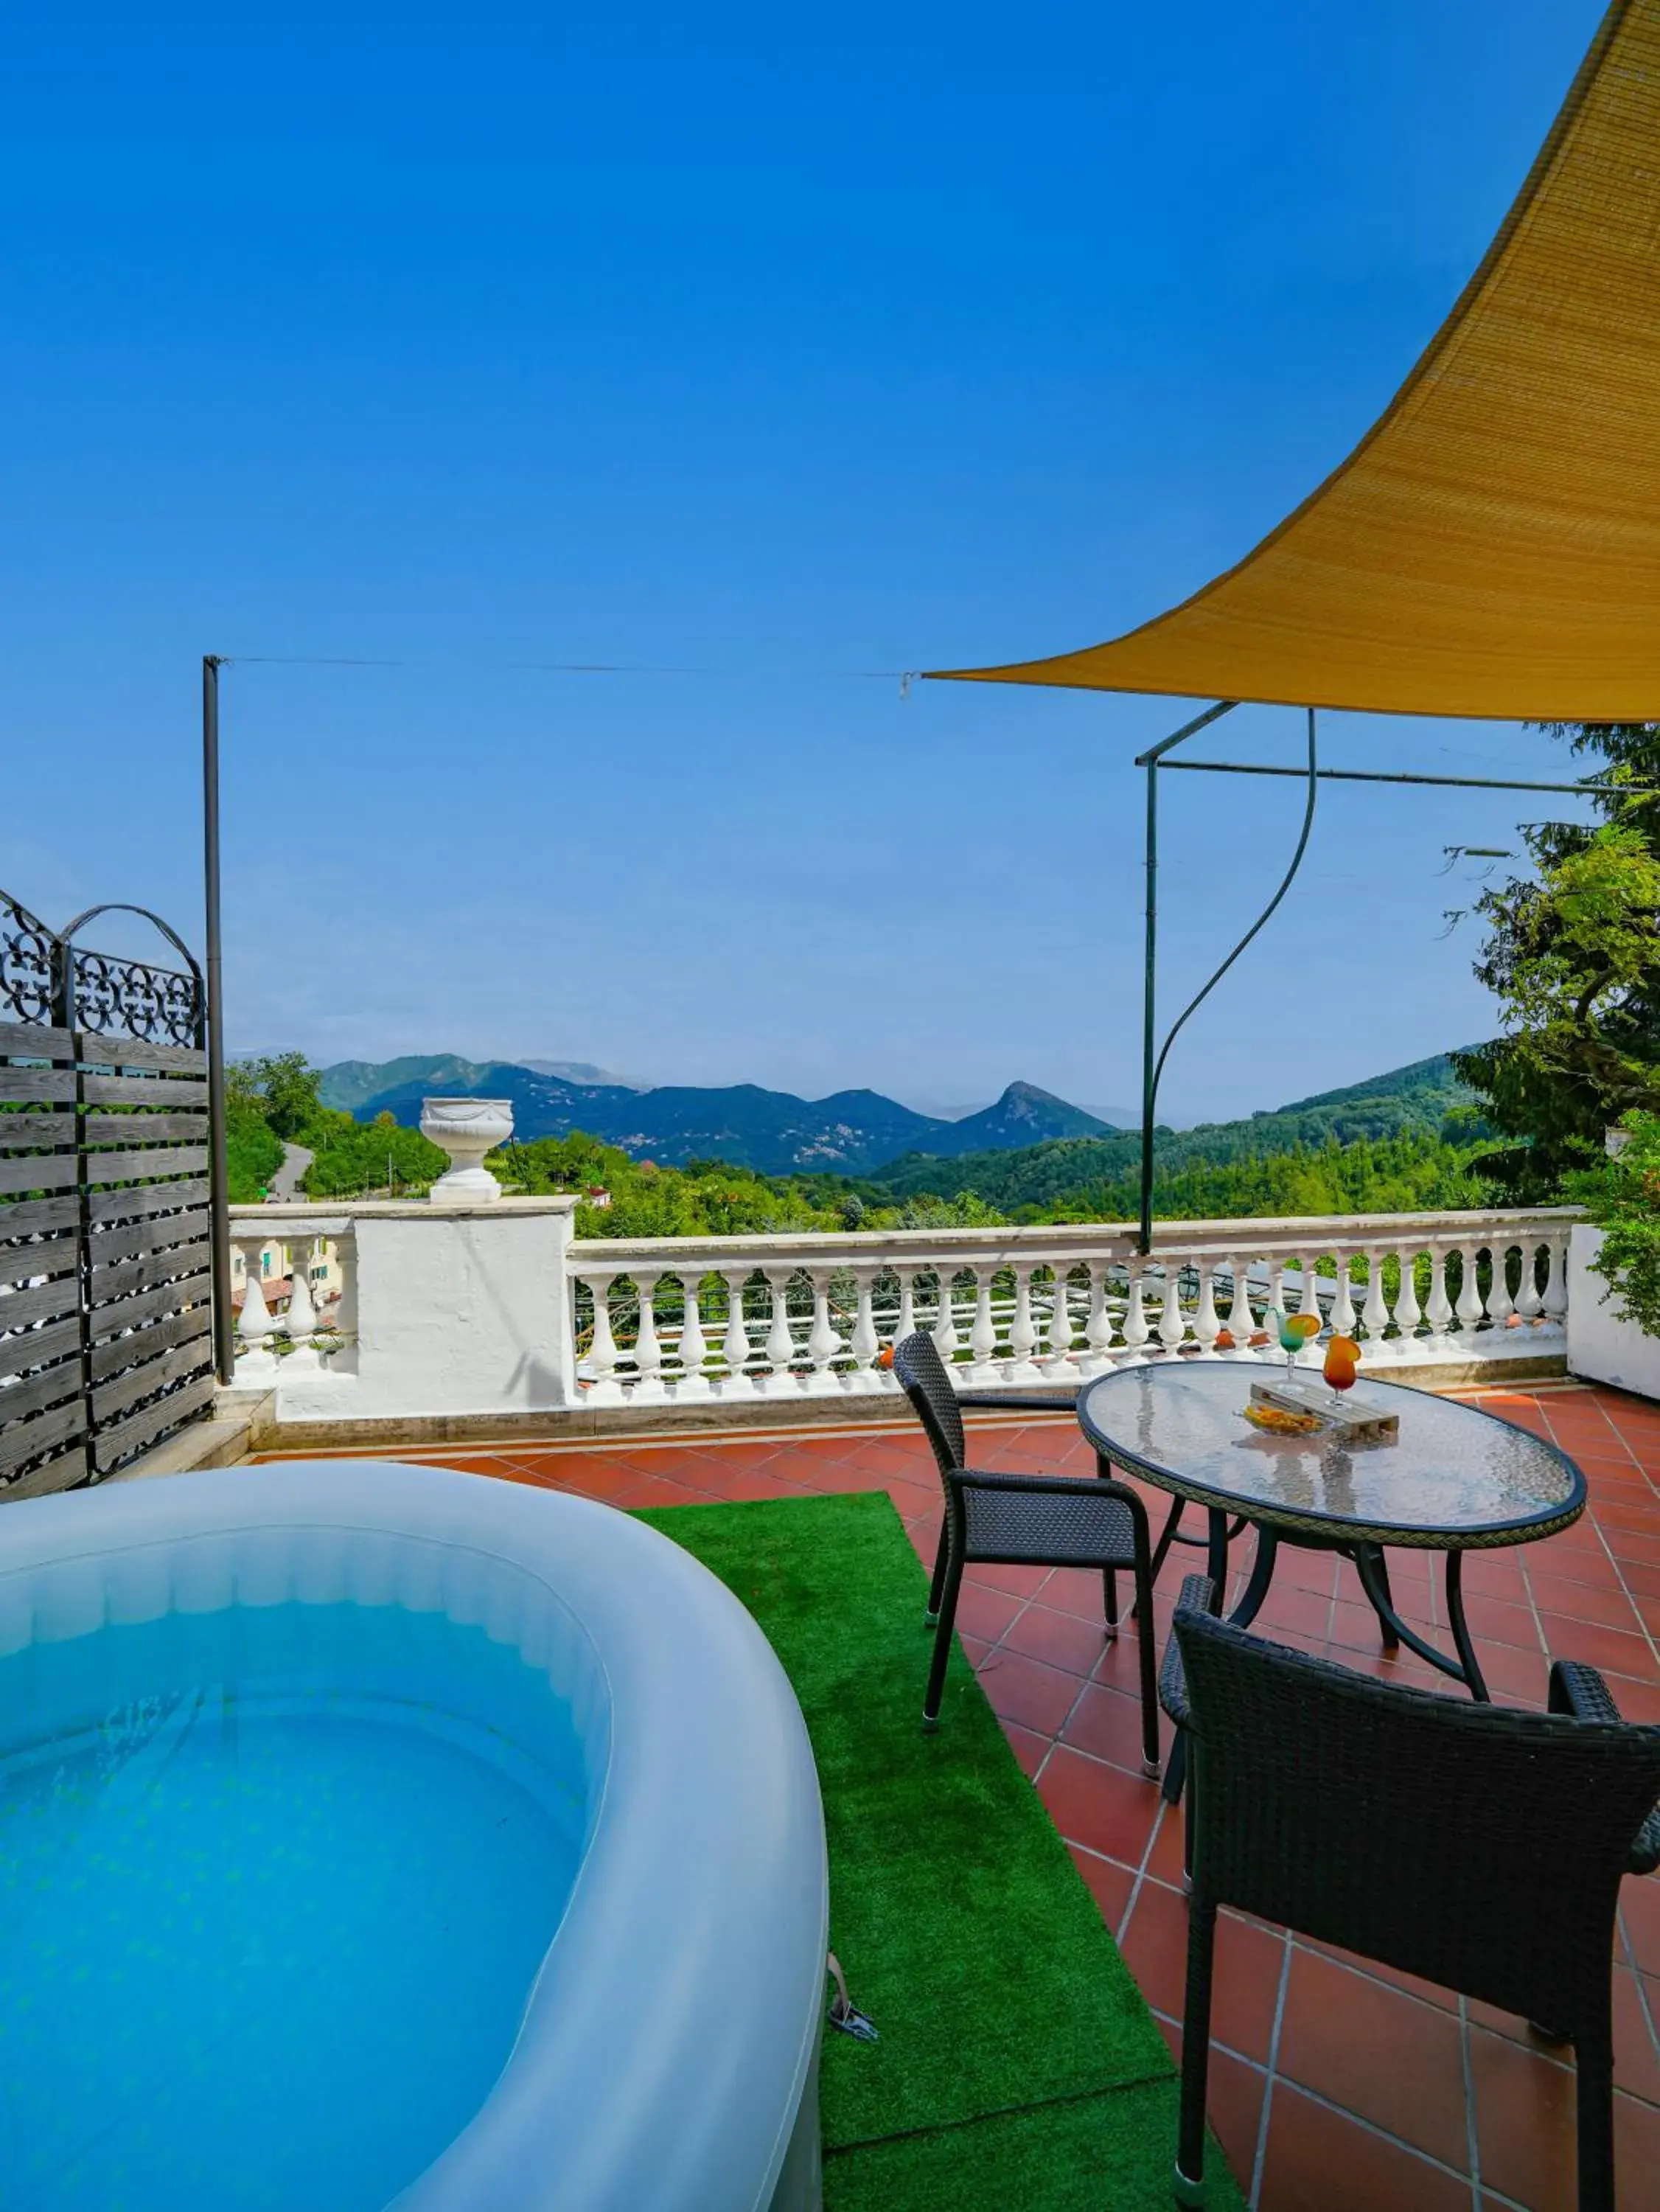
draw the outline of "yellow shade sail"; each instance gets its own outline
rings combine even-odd
[[[1451,314],[1382,417],[1337,471],[1244,560],[1173,610],[1109,643],[1017,665],[930,672],[951,678],[1434,715],[1596,721],[1660,719],[1660,0],[1615,0],[1514,207]]]

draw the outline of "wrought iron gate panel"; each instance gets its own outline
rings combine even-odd
[[[210,1168],[202,982],[192,960],[186,973],[91,951],[56,933],[0,892],[0,1501],[45,1493],[107,1474],[209,1406],[213,1395],[210,1267]]]

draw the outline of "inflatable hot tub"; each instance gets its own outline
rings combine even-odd
[[[353,1460],[171,1477],[0,1508],[0,2165],[8,2212],[813,2212],[820,2196],[816,2088],[828,1906],[821,1804],[803,1717],[776,1658],[742,1607],[686,1553],[622,1513],[547,1491],[442,1470]]]

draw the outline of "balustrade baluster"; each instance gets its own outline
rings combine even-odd
[[[1017,1264],[1014,1269],[1015,1282],[1015,1311],[1009,1334],[1010,1364],[1009,1379],[1023,1382],[1037,1379],[1038,1374],[1033,1358],[1038,1340],[1031,1302],[1032,1266]]]
[[[618,1355],[610,1318],[609,1297],[615,1277],[609,1273],[582,1276],[592,1296],[594,1317],[591,1350],[586,1363],[592,1380],[585,1397],[589,1404],[623,1403],[626,1395],[617,1374]]]
[[[1372,1248],[1366,1252],[1367,1283],[1366,1297],[1360,1317],[1366,1332],[1366,1358],[1373,1361],[1386,1351],[1386,1334],[1391,1316],[1384,1286],[1384,1259],[1381,1251]]]
[[[288,1237],[284,1240],[288,1254],[290,1290],[288,1309],[279,1326],[292,1346],[288,1363],[292,1371],[320,1367],[322,1362],[312,1341],[317,1328],[317,1317],[311,1291],[309,1271],[316,1239],[308,1236],[298,1238]]]
[[[702,1398],[711,1395],[711,1386],[704,1370],[708,1348],[702,1325],[700,1297],[701,1278],[694,1267],[688,1267],[680,1277],[683,1300],[683,1313],[679,1340],[680,1372],[676,1379],[676,1399]]]
[[[771,1372],[759,1385],[768,1395],[781,1395],[796,1388],[797,1381],[792,1370],[797,1349],[788,1316],[788,1289],[794,1270],[786,1268],[765,1270],[770,1296],[771,1318],[766,1345],[766,1361]]]
[[[1276,1346],[1287,1313],[1284,1287],[1285,1262],[1282,1257],[1271,1258],[1269,1267],[1269,1293],[1263,1316],[1262,1327],[1269,1334],[1273,1345]]]
[[[953,1311],[953,1276],[948,1262],[942,1261],[937,1268],[938,1303],[932,1338],[942,1361],[948,1369],[954,1364],[960,1340],[954,1323]]]
[[[1454,1248],[1458,1252],[1461,1271],[1459,1292],[1454,1310],[1462,1329],[1462,1341],[1467,1350],[1477,1327],[1485,1316],[1485,1309],[1478,1281],[1480,1247],[1472,1243]]]
[[[1298,1310],[1300,1314],[1322,1318],[1318,1293],[1318,1254],[1300,1255],[1301,1290]]]
[[[1232,1259],[1232,1276],[1231,1296],[1226,1325],[1237,1352],[1249,1355],[1251,1337],[1256,1333],[1257,1325],[1251,1307],[1249,1291],[1250,1260],[1241,1252]]]
[[[807,1386],[818,1395],[838,1387],[832,1364],[843,1350],[841,1338],[830,1316],[829,1295],[833,1269],[814,1268],[809,1274],[813,1299],[812,1319],[806,1347],[811,1371],[806,1379]]]
[[[898,1270],[900,1286],[900,1301],[896,1341],[902,1341],[918,1329],[915,1306],[915,1285],[918,1270],[909,1267],[900,1267]]]
[[[1164,1285],[1161,1315],[1158,1330],[1159,1340],[1167,1356],[1173,1356],[1186,1337],[1186,1322],[1180,1303],[1181,1261],[1166,1257],[1163,1262]]]
[[[1057,1261],[1052,1270],[1051,1312],[1045,1350],[1045,1376],[1049,1380],[1065,1379],[1076,1374],[1072,1355],[1073,1328],[1069,1304],[1069,1285],[1068,1271],[1064,1264]]]
[[[1488,1245],[1490,1279],[1487,1302],[1487,1317],[1494,1328],[1508,1328],[1516,1310],[1508,1281],[1508,1265],[1510,1248],[1500,1235]]]
[[[655,1297],[661,1277],[656,1271],[630,1269],[638,1297],[638,1318],[634,1358],[637,1376],[632,1401],[636,1404],[664,1402],[668,1395],[663,1378],[663,1352],[656,1323]]]
[[[721,1272],[727,1294],[727,1319],[720,1348],[725,1370],[718,1388],[723,1399],[753,1396],[755,1384],[747,1370],[751,1348],[744,1318],[744,1293],[749,1271],[746,1267]]]
[[[1416,1357],[1419,1328],[1423,1317],[1417,1294],[1416,1281],[1417,1247],[1406,1245],[1396,1253],[1400,1279],[1393,1316],[1399,1333],[1397,1342],[1400,1356],[1406,1358]]]
[[[1080,1364],[1084,1372],[1092,1373],[1103,1370],[1110,1362],[1114,1332],[1113,1324],[1106,1304],[1106,1282],[1109,1263],[1102,1260],[1088,1263],[1089,1305],[1085,1330],[1087,1352]]]
[[[1542,1299],[1538,1277],[1539,1240],[1536,1235],[1523,1238],[1520,1253],[1521,1266],[1514,1310],[1528,1323],[1539,1319],[1542,1313]]]
[[[1193,1262],[1197,1273],[1198,1292],[1191,1324],[1194,1339],[1198,1347],[1198,1357],[1215,1358],[1216,1340],[1221,1332],[1221,1324],[1215,1302],[1215,1262],[1209,1255],[1200,1255]]]
[[[267,1383],[277,1375],[277,1360],[264,1341],[277,1327],[264,1300],[262,1264],[265,1239],[262,1234],[251,1237],[237,1237],[236,1245],[244,1260],[243,1300],[237,1323],[238,1353],[235,1372],[237,1384],[250,1387]]]
[[[1141,1264],[1134,1263],[1129,1270],[1126,1311],[1122,1331],[1124,1344],[1130,1356],[1130,1364],[1145,1358],[1144,1349],[1151,1333],[1144,1306],[1143,1278]]]
[[[874,1309],[874,1284],[880,1268],[871,1264],[860,1264],[851,1268],[856,1291],[856,1316],[849,1347],[852,1361],[852,1371],[849,1380],[852,1388],[862,1390],[871,1388],[875,1378],[882,1385],[892,1380],[874,1369],[879,1346]]]
[[[1356,1326],[1356,1314],[1354,1304],[1350,1271],[1351,1255],[1341,1247],[1335,1255],[1336,1272],[1335,1292],[1330,1311],[1330,1320],[1332,1331],[1354,1340]]]
[[[1425,1317],[1430,1327],[1433,1340],[1444,1349],[1447,1341],[1453,1315],[1445,1285],[1445,1267],[1448,1248],[1439,1244],[1430,1246],[1431,1274],[1430,1291],[1425,1307]]]
[[[1543,1316],[1548,1325],[1559,1331],[1562,1328],[1568,1306],[1568,1294],[1566,1277],[1567,1237],[1564,1235],[1552,1235],[1548,1241],[1549,1270],[1542,1301]]]
[[[342,1349],[332,1356],[331,1372],[354,1372],[358,1364],[359,1290],[355,1236],[348,1236],[336,1241],[336,1252],[341,1276],[340,1293],[335,1306],[334,1329],[341,1342]]]
[[[972,1271],[975,1283],[975,1311],[969,1338],[972,1362],[967,1380],[975,1386],[984,1387],[999,1379],[996,1359],[998,1339],[992,1304],[992,1293],[997,1269],[993,1265],[977,1265]]]

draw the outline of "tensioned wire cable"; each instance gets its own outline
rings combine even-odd
[[[1316,708],[1307,709],[1307,794],[1300,834],[1292,860],[1272,899],[1172,1025],[1155,1062],[1147,1106],[1148,1120],[1152,1117],[1162,1072],[1170,1050],[1184,1026],[1275,914],[1291,886],[1307,848],[1315,816],[1318,787]]]

